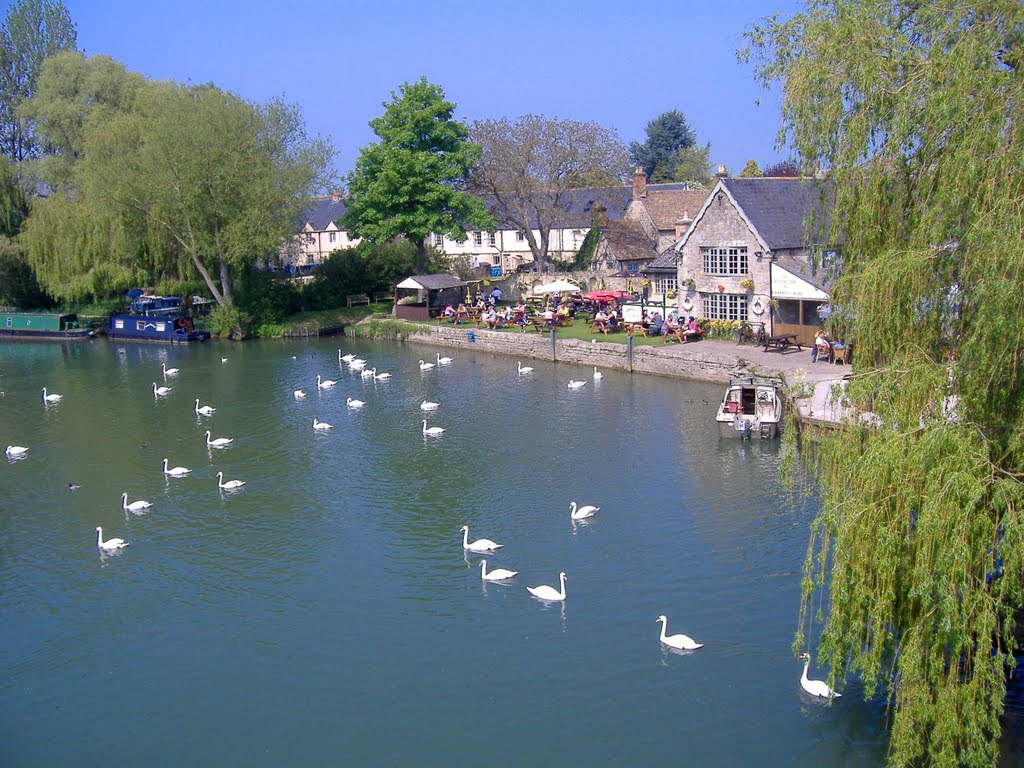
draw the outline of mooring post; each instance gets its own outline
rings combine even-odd
[[[551,348],[551,359],[553,363],[557,361],[556,331],[556,330],[553,326],[550,330]]]
[[[627,337],[627,369],[632,374],[633,368],[634,337],[631,335]]]

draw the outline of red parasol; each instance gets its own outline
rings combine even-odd
[[[625,291],[599,290],[583,294],[582,298],[593,301],[606,302],[631,298],[632,294]]]

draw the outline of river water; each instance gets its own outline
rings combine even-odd
[[[430,347],[341,340],[392,379],[367,381],[337,363],[337,341],[212,344],[183,348],[99,342],[75,344],[5,343],[0,348],[0,443],[30,447],[23,460],[0,459],[0,765],[334,765],[645,766],[655,765],[866,766],[885,762],[885,710],[849,685],[833,707],[808,699],[799,688],[801,665],[791,653],[807,534],[818,500],[781,487],[779,444],[719,440],[712,415],[722,387],[608,371],[598,383],[579,367],[532,361],[533,374],[518,376],[514,359],[456,350],[454,364],[421,373],[417,360],[433,355]],[[463,554],[461,525],[505,545],[488,564],[520,571],[509,584],[483,584],[477,555]],[[657,615],[667,614],[669,633],[685,632],[706,647],[688,656],[667,652],[658,642]],[[525,587],[555,585],[562,569],[568,574],[566,603],[542,604]],[[131,542],[121,555],[102,556],[96,546],[94,527]],[[448,430],[438,439],[421,435],[423,399],[442,404],[427,420]],[[589,524],[570,524],[571,500],[602,507]],[[121,509],[121,493],[153,503],[141,516]],[[247,482],[238,493],[219,492],[216,471]],[[183,479],[164,479],[162,458],[193,470]],[[228,449],[207,449],[204,430],[235,439]],[[218,409],[210,418],[192,412],[196,397]],[[42,387],[64,395],[59,405],[43,405]],[[323,435],[312,430],[313,417],[334,425]],[[153,382],[173,388],[165,398],[153,398]],[[317,373],[339,384],[318,392]],[[366,401],[363,409],[346,408],[347,395]],[[567,381],[586,376],[586,387],[570,391]],[[164,381],[161,362],[181,372]]]

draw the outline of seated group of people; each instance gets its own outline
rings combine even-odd
[[[845,339],[834,340],[830,340],[824,330],[820,329],[816,334],[811,350],[812,362],[816,362],[819,358],[830,362],[834,359],[840,359],[844,362],[849,362],[848,352],[840,353],[840,350],[846,350]]]
[[[642,321],[646,321],[646,335],[660,335],[666,337],[673,335],[691,336],[700,334],[699,324],[694,316],[689,316],[688,320],[684,323],[680,321],[674,311],[663,318],[658,310],[654,311],[648,318],[645,311]]]

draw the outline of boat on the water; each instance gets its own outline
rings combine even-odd
[[[0,336],[24,339],[71,340],[91,338],[94,334],[93,328],[82,324],[75,313],[55,313],[7,311],[0,313]]]
[[[783,408],[783,401],[779,394],[777,382],[763,378],[748,377],[731,379],[716,417],[721,437],[736,438],[753,438],[768,439],[775,438],[780,433]]]
[[[107,329],[107,336],[113,339],[147,341],[170,343],[186,343],[210,340],[211,332],[204,330],[196,330],[192,319],[182,307],[180,296],[149,296],[135,295],[127,313],[112,313],[109,319]]]

